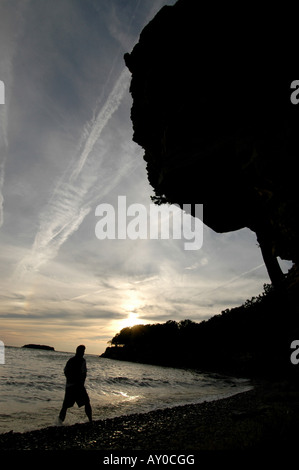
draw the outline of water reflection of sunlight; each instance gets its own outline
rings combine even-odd
[[[135,396],[131,396],[129,395],[125,392],[120,391],[119,394],[121,395],[128,400],[131,401],[139,398],[139,395]]]

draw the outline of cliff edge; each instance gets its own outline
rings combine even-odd
[[[227,232],[247,227],[255,232],[272,282],[277,285],[283,277],[276,257],[298,263],[299,211],[297,175],[299,114],[299,107],[291,102],[291,84],[298,77],[295,70],[296,42],[293,37],[297,27],[286,6],[274,5],[265,13],[258,7],[245,5],[213,4],[204,5],[196,0],[179,0],[174,6],[164,6],[143,30],[138,42],[130,53],[125,54],[125,62],[132,75],[130,90],[133,100],[131,115],[134,133],[133,138],[144,150],[144,158],[147,163],[148,180],[155,192],[157,203],[195,204],[202,203],[204,207],[204,223],[217,232]]]

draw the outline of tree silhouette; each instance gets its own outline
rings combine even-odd
[[[270,284],[265,284],[263,293],[245,301],[243,305],[230,309],[226,309],[219,314],[199,323],[186,319],[179,322],[173,321],[129,327],[123,329],[113,337],[103,357],[178,367],[190,367],[203,370],[249,376],[273,376],[294,374],[290,361],[290,344],[299,332],[298,319],[287,296],[282,294]],[[292,269],[285,281],[289,287],[292,283]]]

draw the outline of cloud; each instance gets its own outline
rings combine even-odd
[[[136,4],[131,12],[131,3],[128,3],[129,10],[127,13],[128,18],[126,22],[124,22],[124,15],[125,11],[113,5],[109,11],[108,25],[109,31],[112,37],[118,41],[121,49],[126,51],[132,47],[132,45],[136,39],[135,35],[130,35],[131,31],[132,25],[140,5],[141,0],[136,0]]]
[[[7,157],[8,145],[8,126],[7,105],[8,107],[7,100],[6,92],[5,97],[6,104],[0,104],[0,229],[3,224],[3,208],[4,200],[3,191],[5,172],[5,166]],[[4,60],[0,60],[0,70],[7,69],[9,68],[9,64],[3,64]]]
[[[86,135],[86,139],[78,157],[57,184],[49,201],[40,217],[40,228],[36,235],[30,254],[21,261],[17,269],[18,274],[22,276],[28,272],[37,271],[41,265],[54,258],[57,254],[60,248],[79,227],[91,209],[94,198],[92,187],[98,180],[97,168],[98,162],[91,164],[84,174],[83,170],[89,157],[102,133],[112,116],[118,108],[128,88],[129,80],[128,71],[124,68],[105,102],[99,111],[95,119],[85,127],[82,134]],[[108,181],[105,182],[105,188],[102,193],[108,192],[119,180],[126,169],[126,165],[117,175],[105,175]],[[85,132],[87,126],[89,131]]]
[[[113,89],[109,95],[107,100],[98,113],[92,123],[88,123],[89,132],[85,129],[83,132],[84,134],[88,133],[88,135],[80,156],[70,176],[70,181],[72,182],[76,180],[81,172],[84,165],[88,157],[93,149],[103,130],[114,113],[118,108],[128,88],[129,82],[129,75],[128,70],[124,67]]]
[[[231,284],[235,282],[244,276],[245,276],[255,271],[261,269],[259,268],[265,267],[265,264],[263,263],[250,269],[236,276],[221,284],[220,284],[213,288],[209,290],[195,294],[194,295],[193,297],[201,296],[203,295],[207,295],[213,292],[223,288],[230,284]]]
[[[7,157],[8,145],[8,116],[7,112],[8,100],[8,89],[6,84],[10,83],[11,69],[10,53],[6,50],[3,58],[3,50],[0,56],[0,68],[1,74],[0,78],[4,84],[4,93],[5,103],[0,105],[0,229],[3,224],[3,208],[4,200],[3,191],[5,172],[5,166]],[[0,37],[0,43],[2,38]]]
[[[135,44],[143,27],[165,3],[172,4],[176,0],[135,0],[127,3],[120,0],[52,1],[1,0],[0,5],[0,48],[1,72],[10,73],[6,77],[0,75],[12,97],[5,109],[0,107],[0,144],[6,152],[0,154],[0,215],[4,196],[5,222],[1,230],[1,294],[2,330],[8,331],[13,344],[23,344],[35,338],[53,341],[55,347],[67,350],[83,335],[87,344],[97,337],[110,339],[124,324],[131,311],[144,322],[191,319],[197,322],[217,313],[260,292],[268,277],[265,269],[255,269],[262,261],[255,235],[248,230],[227,234],[217,234],[205,227],[203,247],[197,251],[184,251],[183,240],[98,240],[95,235],[96,205],[110,202],[116,209],[118,195],[126,195],[128,207],[131,203],[143,204],[148,208],[153,191],[148,181],[142,148],[132,142],[132,124],[130,118],[131,97],[127,90],[131,79],[121,56]],[[26,4],[28,8],[22,12],[21,6]],[[99,351],[96,343],[93,351]]]
[[[28,3],[27,0],[22,1],[15,0],[13,10],[9,2],[2,2],[1,8],[0,27],[0,80],[4,83],[5,95],[5,104],[0,104],[0,228],[2,227],[4,219],[4,212],[3,208],[4,202],[4,196],[3,191],[5,175],[5,167],[8,154],[8,118],[9,114],[8,110],[10,102],[13,83],[13,63],[17,42],[22,30],[23,15]]]

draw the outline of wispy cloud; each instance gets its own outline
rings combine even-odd
[[[193,297],[197,297],[202,295],[206,295],[223,288],[235,282],[241,278],[263,267],[265,267],[265,264],[263,263],[251,269],[244,272],[239,275],[232,278],[226,282],[216,286],[215,288],[202,292],[200,292],[192,296]]]
[[[0,227],[2,227],[3,223],[3,204],[4,200],[3,193],[4,178],[5,166],[7,155],[7,145],[6,128],[5,130],[6,125],[2,123],[4,122],[2,121],[6,121],[6,113],[1,108],[0,113],[0,142],[1,140],[0,149]],[[6,105],[0,105],[3,107]]]
[[[5,89],[5,104],[0,104],[0,228],[2,227],[4,219],[4,198],[3,191],[5,175],[5,169],[8,153],[8,110],[10,99],[11,90],[13,86],[13,62],[19,37],[22,30],[23,16],[28,4],[28,0],[22,1],[15,1],[13,10],[8,2],[2,2],[2,10],[0,20],[0,79],[3,81]]]
[[[85,126],[83,133],[86,137],[77,157],[68,170],[61,178],[54,189],[52,195],[40,217],[40,227],[36,235],[30,254],[21,261],[17,269],[17,274],[20,275],[37,270],[41,265],[54,258],[63,244],[79,227],[91,209],[95,197],[93,186],[100,177],[97,158],[87,166],[87,162],[95,146],[108,122],[119,106],[128,88],[129,82],[129,72],[124,68],[116,82],[106,101],[103,105],[95,118]],[[123,170],[116,175],[108,175],[101,195],[112,189],[127,168],[123,166]],[[97,199],[99,196],[99,191],[97,191]]]
[[[5,172],[5,166],[7,158],[8,146],[8,128],[7,97],[7,93],[5,93],[5,104],[0,104],[0,229],[3,224],[3,206],[4,200],[3,191]],[[9,56],[2,55],[2,60],[0,57],[0,68],[1,74],[0,78],[4,81],[4,86],[10,81],[11,73],[11,64]],[[5,53],[8,54],[8,51]]]
[[[142,148],[133,142],[130,115],[131,98],[128,92],[130,73],[124,66],[123,55],[135,45],[143,28],[164,4],[174,4],[176,0],[112,0],[64,1],[0,0],[0,80],[4,80],[6,91],[6,105],[0,108],[0,213],[2,218],[4,196],[4,221],[1,231],[1,308],[1,338],[6,344],[21,345],[35,340],[54,345],[55,349],[70,351],[78,341],[86,342],[95,354],[101,353],[107,344],[99,344],[99,338],[109,339],[126,324],[122,321],[131,315],[136,321],[153,322],[188,318],[199,321],[258,294],[268,278],[256,241],[255,234],[247,229],[234,233],[217,234],[205,226],[203,247],[198,251],[185,251],[182,240],[97,240],[94,231],[96,223],[95,207],[102,202],[117,205],[118,195],[126,195],[128,204],[139,202],[148,208],[153,190],[148,181]]]
[[[117,110],[128,87],[129,79],[128,69],[124,68],[119,77],[111,93],[94,120],[88,124],[89,132],[85,143],[78,161],[76,163],[70,177],[71,182],[75,181],[80,173],[88,157],[93,149],[103,130],[115,111]],[[86,133],[85,129],[84,133]]]

